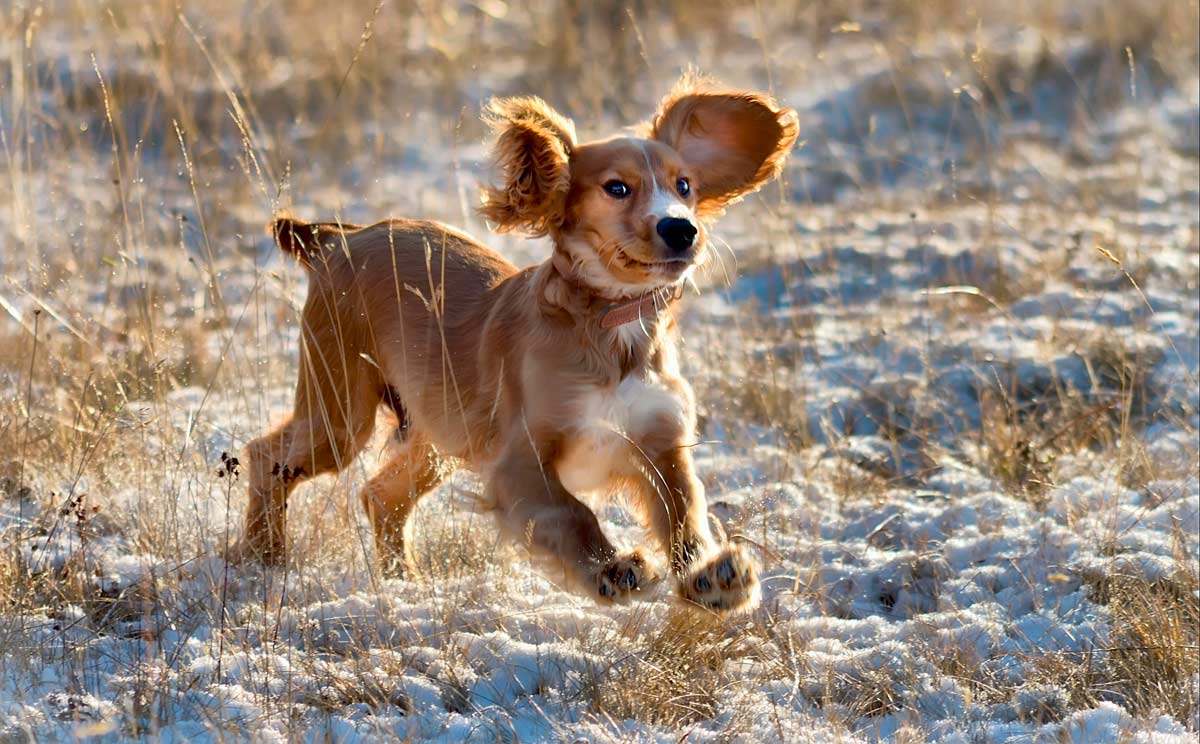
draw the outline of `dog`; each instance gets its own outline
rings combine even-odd
[[[727,541],[719,524],[712,524],[691,454],[697,421],[693,393],[679,371],[675,312],[682,285],[707,258],[707,225],[730,205],[778,175],[798,135],[798,115],[763,93],[727,89],[697,75],[686,75],[662,101],[656,115],[632,134],[579,144],[573,123],[535,96],[491,100],[483,116],[493,131],[497,183],[485,185],[480,214],[498,230],[551,238],[553,254],[543,263],[522,270],[461,231],[431,221],[392,219],[367,226],[276,217],[271,228],[279,247],[299,260],[310,276],[302,317],[299,374],[292,417],[247,446],[249,498],[243,533],[230,556],[279,563],[285,556],[285,516],[289,493],[304,479],[340,470],[353,460],[372,434],[378,407],[387,405],[398,416],[398,445],[361,492],[382,566],[399,573],[415,570],[406,525],[416,503],[458,467],[467,466],[483,478],[483,500],[503,528],[567,586],[603,604],[624,603],[654,588],[661,574],[643,551],[617,552],[581,495],[624,492],[663,553],[677,593],[688,603],[720,613],[752,607],[761,596],[756,567],[745,549]]]

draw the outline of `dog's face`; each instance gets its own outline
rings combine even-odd
[[[560,234],[560,244],[586,281],[616,294],[659,287],[677,282],[704,259],[706,234],[696,214],[696,196],[690,167],[675,149],[655,140],[620,138],[578,147],[570,161],[571,177]]]
[[[482,213],[500,229],[551,235],[580,278],[602,294],[614,297],[630,296],[677,283],[705,259],[707,243],[704,221],[721,213],[726,205],[755,190],[778,173],[798,134],[795,111],[780,108],[769,98],[760,94],[716,90],[710,83],[686,77],[664,101],[658,113],[642,130],[643,137],[621,137],[577,145],[572,124],[539,99],[507,99],[491,102],[488,121],[497,132],[496,160],[504,176],[504,184],[486,189]]]

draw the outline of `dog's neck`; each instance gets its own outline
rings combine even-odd
[[[628,324],[654,325],[662,313],[681,296],[682,282],[666,287],[649,290],[627,299],[616,300],[606,297],[578,276],[569,257],[556,249],[551,258],[551,269],[558,274],[560,279],[577,290],[584,293],[599,307],[599,327],[608,330],[617,329]]]

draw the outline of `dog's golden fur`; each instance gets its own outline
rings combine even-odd
[[[278,562],[284,555],[287,493],[303,478],[338,470],[354,458],[371,434],[379,405],[389,405],[400,417],[403,443],[362,492],[384,566],[412,566],[405,525],[414,504],[460,463],[477,471],[500,524],[547,564],[560,570],[570,586],[603,602],[622,601],[647,589],[657,580],[652,563],[639,551],[619,555],[580,496],[583,492],[625,490],[663,551],[681,596],[704,607],[726,611],[756,602],[759,583],[747,554],[711,530],[703,489],[692,462],[695,417],[692,393],[678,369],[675,320],[669,307],[617,328],[601,326],[613,304],[679,285],[706,256],[703,218],[710,218],[778,173],[797,136],[796,114],[761,94],[722,90],[707,81],[688,76],[667,98],[640,138],[630,136],[579,145],[572,124],[536,97],[494,101],[485,114],[496,135],[496,162],[502,183],[486,188],[481,213],[498,228],[551,237],[555,254],[542,264],[521,270],[461,232],[434,222],[395,218],[366,227],[278,218],[273,225],[277,242],[309,269],[310,289],[302,315],[300,375],[292,418],[249,445],[250,499],[243,538],[234,554]],[[695,238],[669,240],[661,230],[665,215],[695,232]]]

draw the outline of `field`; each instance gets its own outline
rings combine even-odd
[[[830,2],[302,0],[9,0],[0,7],[0,741],[408,741],[1195,742],[1200,727],[1200,7],[1195,0],[996,2],[841,0]],[[691,64],[733,86],[767,90],[800,113],[801,141],[779,180],[716,223],[716,257],[682,304],[684,363],[702,411],[696,456],[714,513],[762,565],[763,606],[724,620],[682,606],[666,592],[628,607],[600,608],[544,579],[477,506],[478,480],[462,472],[419,506],[415,536],[423,580],[386,579],[378,573],[357,490],[379,462],[378,445],[343,472],[303,485],[290,507],[291,560],[281,569],[227,565],[220,556],[238,533],[247,487],[229,458],[290,409],[305,272],[277,252],[264,226],[279,208],[309,218],[372,221],[387,215],[437,218],[480,236],[521,266],[547,258],[546,242],[491,234],[475,210],[490,164],[480,108],[491,95],[538,94],[572,118],[585,140],[643,120]],[[642,527],[617,502],[600,512],[606,531],[625,547],[642,542]]]

